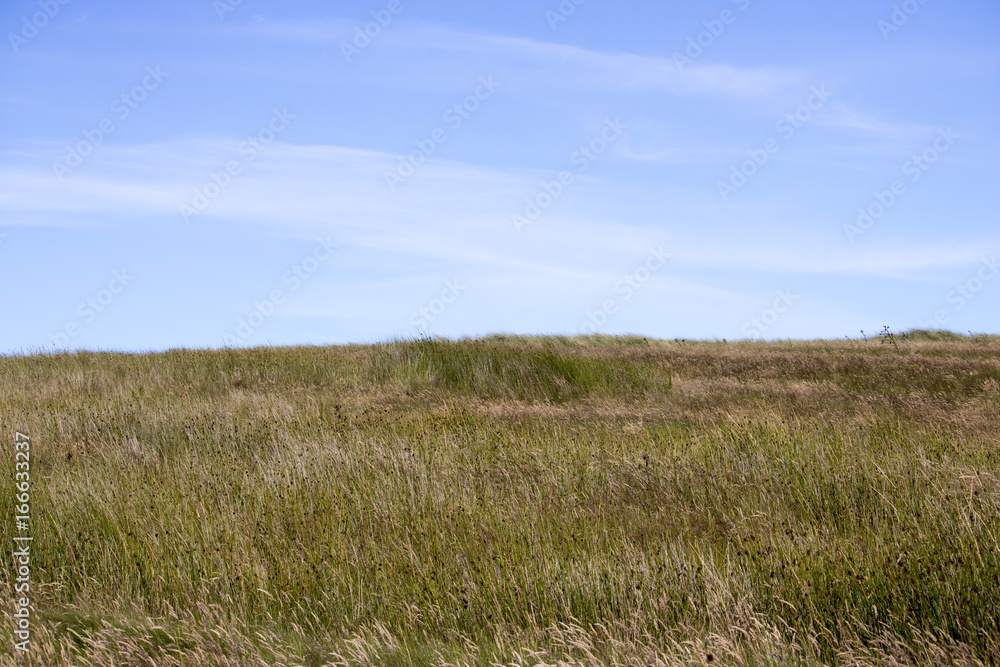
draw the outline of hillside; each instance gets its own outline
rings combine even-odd
[[[426,340],[373,345],[171,352],[151,354],[85,353],[0,358],[0,417],[7,441],[1,497],[15,499],[15,430],[31,437],[32,653],[38,664],[271,665],[380,664],[822,664],[987,664],[1000,659],[1000,339],[915,332],[904,339],[753,343],[658,341],[635,337],[505,337],[458,341]],[[0,557],[0,588],[13,600],[15,559],[7,548]],[[13,636],[12,604],[0,611],[5,637]],[[0,529],[0,540],[10,545],[17,532],[9,518]],[[4,642],[0,662],[16,665],[11,641]]]

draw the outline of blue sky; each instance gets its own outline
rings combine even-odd
[[[115,350],[364,342],[419,335],[461,336],[494,333],[633,333],[662,338],[832,338],[924,326],[972,332],[1000,332],[1000,187],[999,4],[988,0],[812,3],[748,0],[679,3],[595,0],[475,2],[451,0],[292,1],[180,0],[170,3],[70,0],[9,0],[0,6],[4,43],[0,51],[0,295],[4,311],[0,351]]]

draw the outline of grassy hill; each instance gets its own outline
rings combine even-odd
[[[32,664],[158,665],[497,664],[972,664],[1000,661],[1000,338],[915,332],[904,340],[723,343],[604,337],[410,341],[368,346],[270,348],[142,354],[87,353],[0,358],[0,419],[8,441],[0,495],[14,506],[14,431],[32,438]],[[6,548],[0,558],[3,633],[13,637],[14,559]],[[0,525],[0,540],[11,545],[16,529],[9,518]],[[0,663],[16,664],[11,642],[4,641]]]

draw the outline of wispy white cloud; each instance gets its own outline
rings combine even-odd
[[[830,109],[816,119],[818,125],[856,132],[883,139],[911,140],[932,134],[938,128],[913,122],[885,120],[872,113],[860,111],[846,104],[832,104]]]
[[[480,59],[494,68],[517,68],[522,85],[543,85],[554,88],[568,88],[640,91],[658,91],[685,95],[702,94],[718,94],[750,97],[771,95],[791,85],[805,80],[805,73],[800,69],[775,67],[743,67],[725,64],[695,63],[681,71],[671,58],[640,55],[624,52],[608,53],[570,45],[512,36],[458,31],[431,23],[409,20],[403,15],[378,36],[379,51],[388,51],[383,57],[398,61],[403,68],[408,59],[400,59],[399,51],[430,53],[446,51],[449,58]],[[243,24],[232,28],[234,33],[242,32],[252,37],[338,45],[350,42],[359,23],[337,17],[305,21],[281,21]],[[376,52],[365,56],[376,57]]]
[[[575,84],[596,87],[636,90],[659,90],[681,94],[716,93],[747,96],[772,94],[777,90],[802,79],[804,72],[782,68],[750,68],[719,64],[695,64],[681,72],[670,58],[638,55],[624,52],[610,53],[589,50],[574,46],[515,37],[474,35],[431,28],[426,34],[430,38],[425,47],[440,40],[468,50],[498,51],[512,57],[518,57],[560,70],[559,74],[576,74],[578,78],[569,79]]]
[[[979,262],[983,256],[996,251],[998,243],[985,241],[978,243],[945,246],[913,245],[907,247],[881,248],[861,251],[851,248],[840,251],[831,251],[813,243],[799,247],[782,246],[762,253],[759,249],[742,249],[732,246],[727,247],[700,245],[681,246],[679,255],[685,263],[736,270],[744,269],[812,275],[866,275],[920,281],[928,280],[920,272],[970,265]]]
[[[334,233],[345,242],[401,257],[416,259],[581,282],[598,288],[651,244],[662,243],[683,216],[686,238],[675,250],[679,263],[692,266],[813,274],[874,275],[919,279],[918,272],[977,261],[989,244],[899,248],[861,251],[850,247],[833,253],[815,238],[796,239],[797,245],[776,247],[771,240],[718,234],[730,225],[750,225],[751,220],[728,221],[728,211],[703,207],[697,195],[676,194],[677,222],[662,218],[657,200],[622,217],[587,214],[605,204],[607,193],[622,190],[608,177],[588,176],[564,196],[567,206],[550,211],[523,236],[516,233],[509,217],[522,209],[524,196],[537,190],[540,176],[536,170],[489,167],[432,159],[394,193],[386,187],[382,174],[396,165],[395,155],[335,146],[274,144],[243,170],[202,213],[191,217],[191,225],[218,223],[261,226],[306,238],[317,233]],[[124,147],[104,146],[101,154],[59,183],[50,172],[18,166],[0,166],[0,204],[22,224],[49,224],[54,215],[71,224],[111,224],[115,221],[185,224],[179,210],[235,153],[234,143],[215,139],[189,140]],[[838,229],[836,221],[815,220],[811,227]],[[646,221],[663,220],[653,227]]]

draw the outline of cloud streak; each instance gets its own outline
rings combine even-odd
[[[677,248],[677,262],[691,266],[816,274],[862,274],[903,277],[920,271],[975,262],[988,248],[985,244],[833,253],[810,250],[806,239],[801,247],[775,247],[765,237],[750,243],[745,236],[728,241],[715,235],[711,245],[700,244],[688,214],[649,227],[589,213],[616,187],[612,179],[592,175],[565,197],[571,204],[549,214],[526,239],[511,233],[508,216],[539,183],[538,170],[487,167],[439,159],[429,159],[413,182],[391,194],[384,187],[383,172],[394,167],[396,155],[325,145],[295,145],[276,142],[250,166],[191,224],[258,226],[306,238],[314,234],[336,232],[339,238],[355,245],[406,256],[533,274],[546,274],[598,284],[612,274],[603,265],[607,257],[628,257],[629,252],[681,227],[690,238]],[[86,168],[59,183],[51,173],[22,167],[0,167],[0,203],[23,224],[48,225],[55,216],[66,224],[93,225],[134,224],[137,216],[151,224],[184,226],[179,207],[213,169],[218,170],[232,153],[234,142],[216,139],[189,140],[123,147],[107,146]],[[699,210],[699,198],[692,194],[687,201],[674,200],[677,209],[698,216],[699,225],[725,225],[726,211]]]
[[[720,95],[752,97],[773,95],[804,80],[806,75],[802,70],[777,67],[742,67],[726,64],[697,63],[680,70],[671,58],[639,55],[626,52],[609,53],[563,44],[521,37],[460,31],[425,22],[407,20],[405,16],[379,37],[379,48],[364,56],[406,64],[409,60],[422,65],[422,59],[413,59],[413,53],[439,54],[468,63],[480,61],[494,69],[499,61],[503,67],[517,70],[521,76],[509,78],[526,86],[643,92],[662,92],[681,95]],[[356,23],[339,17],[330,17],[308,22],[288,21],[249,23],[233,27],[231,34],[251,39],[264,39],[336,46],[349,40]],[[407,76],[413,71],[404,66]],[[400,55],[401,51],[409,53],[410,57]]]

